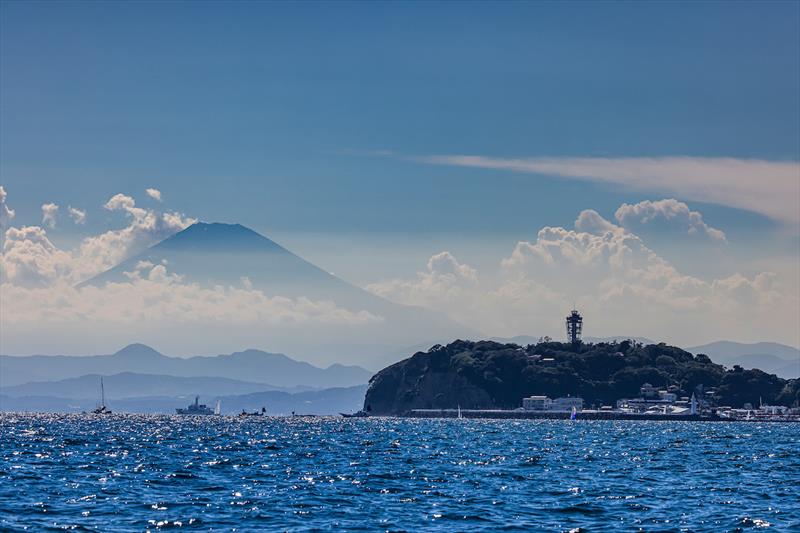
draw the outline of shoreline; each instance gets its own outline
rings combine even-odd
[[[575,421],[586,420],[625,420],[648,421],[690,421],[713,422],[779,422],[796,423],[800,422],[800,418],[791,419],[777,418],[757,418],[745,419],[722,417],[715,415],[682,415],[648,414],[595,411],[579,411],[576,415]],[[570,420],[571,412],[547,412],[504,410],[461,410],[462,418],[478,419],[533,420]],[[415,409],[397,416],[403,418],[458,418],[458,409]]]

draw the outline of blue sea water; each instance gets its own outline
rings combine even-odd
[[[438,420],[302,418],[245,419],[123,415],[104,416],[0,415],[0,530],[49,530],[152,531],[170,528],[223,531],[338,530],[464,531],[468,530],[585,531],[743,531],[763,528],[768,531],[800,531],[800,425],[768,423]]]

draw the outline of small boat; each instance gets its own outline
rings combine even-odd
[[[457,418],[459,419],[463,419],[463,416],[461,411],[460,404],[458,406]]]
[[[216,415],[215,411],[210,408],[204,404],[199,404],[199,397],[196,396],[194,403],[189,405],[187,408],[177,408],[176,413],[180,415]]]
[[[570,416],[570,420],[576,420],[577,414],[577,410],[575,406],[572,406],[572,410]]]
[[[262,407],[260,413],[259,411],[249,412],[243,409],[242,412],[237,415],[239,417],[262,417],[266,416],[266,408]]]
[[[103,378],[101,376],[100,380],[101,390],[101,401],[100,405],[91,411],[91,414],[97,414],[101,415],[112,414],[112,411],[107,407],[105,403],[104,388]]]
[[[340,413],[341,416],[345,418],[359,418],[368,417],[369,415],[368,413],[362,410],[359,411],[355,413]]]

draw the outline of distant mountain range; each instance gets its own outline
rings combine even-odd
[[[235,395],[267,391],[298,392],[313,390],[306,387],[298,387],[284,388],[262,383],[258,383],[218,377],[178,377],[174,376],[125,372],[117,374],[102,376],[105,388],[106,398],[112,400],[149,396],[181,396],[212,392],[216,395]],[[97,374],[89,374],[78,377],[54,381],[40,381],[4,387],[2,393],[11,397],[40,396],[52,396],[76,399],[98,399],[100,392],[99,387],[101,376]]]
[[[225,355],[182,358],[166,356],[143,344],[132,344],[111,355],[87,356],[10,356],[0,355],[0,387],[11,387],[33,382],[46,382],[57,381],[89,375],[108,375],[128,373],[180,377],[200,377],[223,378],[245,382],[242,386],[250,392],[249,386],[256,382],[264,390],[280,388],[286,390],[294,387],[321,388],[342,387],[365,384],[373,374],[361,367],[335,364],[325,368],[320,368],[305,362],[297,361],[283,354],[271,353],[253,349]]]
[[[786,379],[792,379],[800,377],[800,351],[796,348],[777,343],[763,342],[748,344],[729,341],[719,341],[703,345],[687,348],[689,352],[706,354],[715,362],[731,368],[736,364],[746,369],[757,368],[777,375]]]

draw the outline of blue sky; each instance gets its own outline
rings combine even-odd
[[[2,2],[0,9],[0,178],[20,224],[39,224],[44,201],[88,210],[84,227],[62,223],[47,232],[62,247],[121,223],[124,216],[101,207],[116,192],[135,196],[139,206],[149,204],[143,188],[158,187],[168,207],[202,220],[238,222],[262,232],[334,272],[361,285],[399,276],[413,276],[433,254],[447,249],[480,271],[495,268],[519,240],[533,241],[542,226],[571,226],[582,209],[594,209],[610,221],[621,204],[676,197],[726,234],[728,244],[714,261],[700,261],[707,247],[652,230],[648,244],[684,272],[700,276],[754,275],[767,267],[792,280],[798,245],[796,224],[728,201],[715,201],[674,188],[665,191],[555,175],[424,162],[420,156],[467,154],[502,160],[520,158],[644,158],[675,157],[752,159],[795,165],[800,159],[800,4],[795,2],[471,3],[65,2]]]

